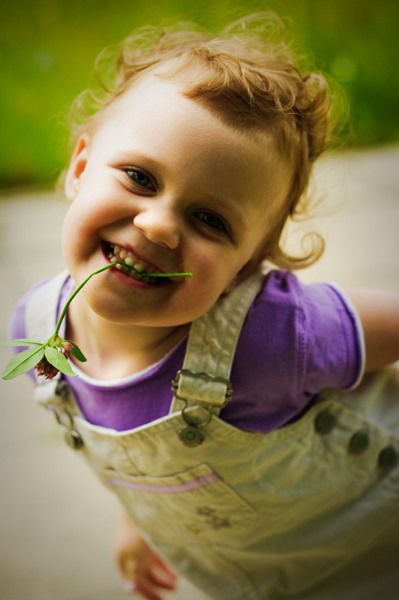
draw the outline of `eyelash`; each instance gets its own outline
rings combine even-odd
[[[226,221],[221,217],[220,216],[208,211],[201,211],[196,213],[195,212],[195,217],[202,221],[205,225],[212,229],[217,230],[218,230],[224,233],[228,233],[228,226]],[[208,223],[204,220],[200,219],[200,216],[209,216],[215,219],[219,222],[219,225],[215,226]]]
[[[126,173],[132,182],[140,187],[151,191],[155,191],[155,187],[151,180],[150,176],[144,171],[140,169],[136,168],[130,168],[125,170]],[[135,179],[134,180],[134,175],[137,175],[145,177],[148,181],[151,187],[142,183],[141,183]]]

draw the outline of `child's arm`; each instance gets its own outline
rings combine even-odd
[[[390,364],[399,360],[399,294],[395,292],[368,290],[348,289],[347,292],[358,312],[363,326],[365,339],[366,353],[366,371],[372,371]]]
[[[122,574],[126,580],[125,591],[132,593],[138,592],[148,600],[161,600],[161,589],[174,590],[176,586],[177,575],[167,563],[157,554],[153,551],[143,538],[126,513],[123,510],[121,521],[116,535],[114,547],[115,557],[116,562]]]

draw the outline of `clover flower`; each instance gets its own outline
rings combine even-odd
[[[125,266],[143,276],[160,277],[192,277],[191,271],[180,273],[140,273],[133,267],[120,260],[117,260],[92,273],[79,285],[66,302],[56,326],[54,334],[45,342],[23,339],[1,342],[0,344],[10,346],[28,346],[27,349],[15,355],[6,366],[2,375],[2,379],[12,379],[34,368],[38,374],[48,380],[53,379],[59,372],[71,376],[76,376],[68,360],[71,355],[80,362],[85,362],[87,359],[77,345],[69,340],[63,340],[58,334],[62,322],[65,316],[70,303],[89,280],[93,276],[117,265]]]
[[[44,376],[45,380],[50,380],[54,378],[59,372],[57,368],[49,362],[47,358],[43,357],[35,367],[34,367],[37,372],[38,376]]]
[[[50,380],[54,378],[58,373],[60,369],[50,362],[46,355],[46,348],[45,350],[45,355],[34,367],[37,372],[38,376],[44,376],[45,380]],[[69,359],[72,353],[75,345],[76,349],[78,347],[71,342],[62,340],[63,339],[57,335],[57,339],[53,341],[50,346],[50,342],[48,348],[52,348],[61,353],[65,358],[65,359]],[[54,361],[54,355],[53,358]]]

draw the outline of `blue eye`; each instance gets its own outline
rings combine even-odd
[[[198,212],[195,216],[210,228],[219,230],[227,234],[228,230],[225,221],[220,217],[213,213],[209,212]]]
[[[146,188],[155,192],[155,188],[151,180],[148,175],[144,172],[140,170],[136,169],[127,169],[126,172],[132,181],[142,187]]]

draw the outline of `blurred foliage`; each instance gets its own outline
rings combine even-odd
[[[399,6],[398,0],[382,0],[373,3],[360,0],[275,0],[268,2],[252,0],[243,5],[233,0],[216,3],[212,0],[204,0],[190,6],[183,0],[84,0],[16,0],[0,4],[0,62],[3,91],[0,97],[1,140],[0,186],[27,185],[54,181],[67,160],[66,139],[69,135],[65,124],[69,105],[76,95],[86,88],[95,58],[105,46],[118,42],[135,28],[144,24],[156,25],[177,20],[190,20],[215,31],[229,22],[245,14],[272,9],[285,21],[289,35],[301,53],[309,55],[313,65],[337,80],[345,90],[350,106],[350,118],[346,133],[347,143],[358,146],[371,145],[393,142],[399,140],[399,79],[397,75],[399,48],[397,41]]]

